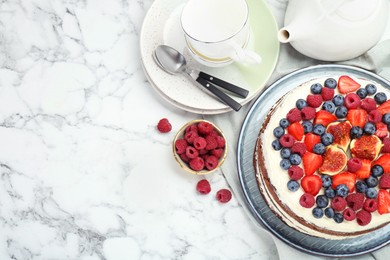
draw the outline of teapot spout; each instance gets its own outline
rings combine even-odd
[[[289,28],[288,27],[285,27],[281,28],[278,32],[277,39],[278,37],[279,42],[283,43],[287,43],[291,41],[291,33]]]

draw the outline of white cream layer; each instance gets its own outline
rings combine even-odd
[[[315,218],[312,214],[312,209],[303,208],[299,203],[299,199],[303,193],[302,188],[296,192],[292,192],[287,189],[287,184],[289,177],[286,171],[280,168],[279,164],[281,159],[280,152],[272,149],[272,142],[275,138],[273,135],[273,129],[279,125],[279,120],[287,115],[289,110],[294,107],[296,101],[300,98],[305,98],[310,92],[310,86],[314,83],[323,83],[326,78],[322,78],[310,81],[296,88],[283,97],[277,108],[273,113],[271,117],[268,125],[261,137],[262,147],[266,147],[266,152],[263,152],[265,166],[271,183],[283,204],[293,211],[299,217],[321,228],[339,232],[345,232],[347,236],[359,231],[371,229],[390,221],[390,214],[381,215],[376,212],[372,213],[372,220],[367,226],[361,226],[357,224],[356,220],[352,221],[345,221],[337,225],[333,219],[326,218],[326,216],[320,219]],[[265,195],[272,210],[276,211],[281,216],[282,220],[290,226],[303,232],[311,235],[333,239],[339,239],[344,237],[331,235],[313,230],[308,227],[297,222],[294,218],[290,216],[269,195]],[[363,86],[369,83],[374,83],[377,87],[378,91],[385,92],[390,98],[390,92],[375,82],[371,82],[361,79],[354,79]],[[264,182],[263,177],[258,169],[258,178],[263,192],[265,187],[262,186]],[[339,78],[333,77],[337,80]]]

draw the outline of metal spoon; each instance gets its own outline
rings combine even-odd
[[[187,67],[187,64],[184,56],[179,52],[175,49],[169,46],[163,45],[159,45],[154,52],[154,58],[157,64],[165,71],[170,74],[174,74],[181,73],[187,76],[192,80],[194,80],[209,91],[219,98],[223,102],[232,108],[236,111],[240,110],[242,106],[237,102],[212,84],[211,83],[217,84],[222,87],[225,87],[229,90],[233,92],[239,89],[248,92],[247,90],[243,89],[202,72],[198,72]],[[245,95],[245,93],[238,91],[242,96]],[[217,83],[221,83],[222,81],[222,85]]]

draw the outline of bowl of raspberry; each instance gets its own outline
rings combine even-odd
[[[206,120],[199,119],[190,121],[180,128],[180,129],[175,136],[172,145],[174,157],[181,168],[193,174],[201,175],[208,174],[218,169],[223,163],[227,155],[227,144],[226,139],[221,129],[211,122]]]

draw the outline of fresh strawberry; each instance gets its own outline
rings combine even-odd
[[[387,154],[382,154],[377,160],[372,163],[372,165],[376,165],[377,164],[383,167],[384,171],[384,173],[390,173],[390,153],[385,153]]]
[[[307,151],[303,156],[302,158],[303,166],[305,173],[305,175],[313,175],[319,168],[322,164],[323,160],[322,156],[317,154],[313,153]]]
[[[390,189],[390,174],[384,174],[380,177],[379,182],[379,188],[382,189]]]
[[[321,124],[325,126],[326,126],[331,123],[337,120],[337,117],[331,113],[325,110],[319,110],[316,114],[314,121],[314,124]]]
[[[371,161],[366,159],[361,159],[362,165],[362,167],[354,173],[357,177],[357,178],[364,179],[369,177],[370,175],[371,165]]]
[[[381,115],[387,114],[385,113],[390,113],[390,99],[388,100],[379,106],[378,106],[377,110],[383,114]]]
[[[335,189],[338,185],[343,184],[344,184],[348,187],[350,192],[353,192],[355,188],[355,184],[357,176],[354,174],[347,172],[343,172],[332,176],[332,188],[334,188]]]
[[[365,125],[368,120],[368,115],[366,111],[362,109],[350,109],[348,112],[347,116],[347,120],[353,125],[351,126],[358,126],[362,128],[364,128]]]
[[[308,152],[313,152],[314,145],[321,142],[321,138],[320,136],[313,133],[308,133],[305,135],[304,142],[306,146]]]
[[[317,175],[310,175],[302,178],[301,183],[301,185],[304,191],[314,196],[316,196],[322,187],[322,178]]]
[[[304,130],[303,125],[298,122],[293,122],[295,123],[290,124],[287,129],[289,134],[293,136],[296,140],[301,141],[304,135]]]
[[[344,75],[340,77],[338,83],[338,89],[340,93],[344,94],[348,93],[353,92],[360,88],[361,85],[349,76]]]
[[[387,125],[382,122],[377,122],[376,124],[375,122],[376,130],[375,135],[379,137],[381,139],[382,139],[388,136],[389,132],[388,133]]]
[[[378,193],[378,213],[382,215],[383,214],[385,214],[390,213],[390,193],[387,191],[383,189],[380,189]]]

